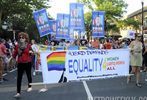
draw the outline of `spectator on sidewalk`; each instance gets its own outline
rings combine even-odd
[[[141,36],[136,36],[134,41],[131,42],[129,46],[130,48],[131,53],[129,54],[131,54],[130,57],[130,63],[132,68],[132,72],[130,72],[136,75],[136,85],[137,87],[141,87],[140,80],[140,67],[142,67],[142,59],[143,61],[142,56],[142,49],[143,49],[141,41],[140,42]],[[127,82],[128,84],[130,80],[130,77],[128,77]]]
[[[21,96],[20,93],[21,95],[21,85],[23,73],[26,72],[28,80],[28,87],[27,92],[30,92],[32,89],[31,85],[29,84],[32,83],[31,68],[32,67],[31,64],[31,55],[32,51],[31,44],[29,44],[29,38],[27,33],[21,32],[18,34],[18,46],[17,44],[14,50],[13,55],[14,58],[18,57],[17,60],[18,65],[17,66],[17,94],[13,97],[17,98]]]
[[[5,45],[5,40],[4,39],[0,39],[0,83],[3,82],[3,75],[2,77],[4,69],[6,60],[7,50],[7,49]]]

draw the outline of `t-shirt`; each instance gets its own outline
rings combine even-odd
[[[112,48],[112,44],[108,42],[109,43],[105,43],[104,45],[105,49],[111,49]]]
[[[34,45],[31,45],[31,47],[34,53],[35,52],[39,52],[39,48],[36,44],[32,44]]]
[[[99,42],[97,41],[93,41],[91,44],[93,48],[99,48]]]
[[[2,57],[6,56],[7,52],[7,49],[5,45],[1,43],[0,46],[0,56]]]

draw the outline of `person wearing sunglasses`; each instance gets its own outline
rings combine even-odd
[[[29,44],[29,37],[27,33],[21,32],[18,34],[18,43],[15,48],[13,52],[13,57],[16,58],[17,58],[17,64],[18,62],[17,67],[17,91],[16,95],[13,96],[16,98],[17,98],[21,96],[20,93],[21,95],[21,85],[23,73],[26,72],[28,81],[28,87],[27,92],[30,92],[32,89],[31,85],[29,84],[32,83],[31,68],[31,53],[33,53],[31,48],[31,44]]]
[[[135,40],[132,41],[129,46],[130,50],[130,64],[132,68],[131,73],[135,75],[136,75],[136,86],[138,87],[142,87],[141,83],[140,82],[140,78],[141,80],[140,75],[140,67],[142,67],[142,60],[143,62],[142,53],[142,48],[143,50],[141,39],[141,35],[138,35],[136,34]],[[129,83],[131,79],[130,75],[127,79],[127,83]]]

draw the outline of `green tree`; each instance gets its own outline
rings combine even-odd
[[[125,22],[127,26],[131,26],[133,29],[138,30],[140,29],[141,22],[132,18],[129,18],[125,20]]]
[[[107,25],[106,26],[107,31],[114,30],[112,31],[117,31],[119,30],[117,26],[117,23],[118,21],[123,15],[126,11],[124,10],[127,8],[127,4],[122,0],[78,0],[78,2],[80,2],[84,4],[85,6],[89,8],[90,12],[93,10],[96,11],[105,11],[106,15],[105,20]],[[89,21],[91,20],[86,20]],[[88,23],[90,22],[85,22]],[[91,16],[90,17],[91,19]]]
[[[29,27],[33,25],[35,25],[35,23],[33,19],[32,12],[39,9],[43,8],[47,8],[50,7],[49,4],[48,0],[1,0],[0,5],[0,31],[2,31],[2,23],[5,22],[13,24],[13,28],[17,30],[17,29],[22,30],[29,30]]]
[[[128,27],[132,27],[131,28],[136,30],[136,31],[140,29],[141,22],[139,22],[139,21],[132,18],[126,18],[128,19],[120,20],[118,21],[117,26],[118,28],[123,29],[127,29]]]
[[[92,13],[88,12],[84,15],[85,23],[85,27],[88,39],[89,40],[90,40],[91,32],[91,22],[92,24],[91,14]]]

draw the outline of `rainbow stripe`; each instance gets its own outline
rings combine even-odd
[[[63,51],[59,52],[53,52],[47,56],[47,61],[48,71],[55,70],[60,70],[58,71],[63,70],[64,70],[65,66],[65,60],[66,52],[65,51],[61,52]]]

